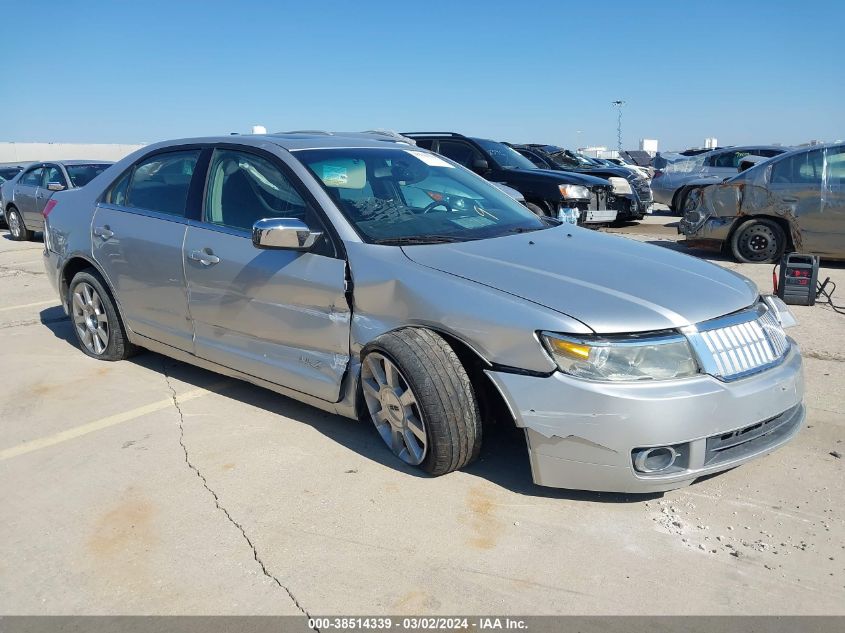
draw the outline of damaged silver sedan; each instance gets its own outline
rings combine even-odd
[[[147,146],[105,171],[84,189],[58,193],[45,211],[45,266],[85,353],[101,360],[121,360],[141,347],[251,382],[340,415],[372,422],[395,457],[437,476],[466,466],[480,453],[484,422],[509,420],[524,430],[536,484],[594,490],[649,492],[672,489],[770,452],[793,438],[804,418],[801,356],[783,328],[792,321],[786,306],[771,297],[760,297],[754,284],[735,273],[682,254],[538,217],[478,176],[443,157],[400,142],[319,133],[190,139]]]
[[[800,149],[762,162],[721,183],[692,188],[687,195],[683,218],[677,230],[686,236],[685,242],[692,246],[723,248],[739,261],[749,263],[776,263],[784,252],[800,252],[835,259],[845,259],[845,144]]]

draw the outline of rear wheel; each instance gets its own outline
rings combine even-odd
[[[420,328],[404,328],[379,337],[365,348],[361,374],[361,388],[369,414],[380,436],[395,455],[408,464],[420,467],[431,475],[441,475],[461,468],[476,458],[480,449],[482,436],[481,419],[475,393],[467,373],[454,351],[444,339],[432,331]]]
[[[18,241],[31,241],[33,238],[33,232],[26,227],[19,211],[15,207],[11,207],[7,210],[6,215],[7,221],[12,239]]]
[[[88,269],[75,274],[68,290],[68,302],[74,330],[83,352],[90,356],[101,360],[114,361],[126,359],[135,352],[135,347],[129,342],[125,329],[114,302],[96,271]]]
[[[750,220],[741,225],[734,233],[730,240],[732,254],[739,261],[745,263],[773,263],[778,261],[786,249],[786,236],[781,226],[773,221],[759,218]]]

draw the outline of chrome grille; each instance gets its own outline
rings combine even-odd
[[[789,341],[776,317],[765,305],[761,303],[746,311],[704,323],[686,334],[697,353],[705,371],[724,380],[734,380],[763,370],[780,362],[789,349]]]

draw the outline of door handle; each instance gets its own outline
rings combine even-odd
[[[796,203],[798,202],[798,198],[794,197],[782,197],[782,201],[788,203]]]
[[[191,251],[189,256],[191,260],[197,261],[206,266],[214,265],[220,262],[220,258],[207,252],[208,249]]]
[[[96,227],[93,232],[95,236],[100,237],[104,242],[112,237],[113,237],[114,233],[110,230],[108,226],[102,227]]]

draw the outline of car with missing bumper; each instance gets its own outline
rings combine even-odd
[[[655,202],[668,205],[671,211],[679,215],[683,213],[689,192],[702,186],[719,182],[737,174],[740,162],[748,156],[768,158],[788,152],[790,148],[779,146],[758,146],[726,147],[689,155],[685,153],[673,156],[677,160],[660,160],[662,167],[655,172],[651,182],[651,188]]]
[[[524,430],[534,481],[550,487],[651,493],[687,485],[699,476],[730,468],[778,448],[797,433],[804,418],[802,368],[798,346],[783,332],[792,315],[775,297],[761,297],[753,283],[734,272],[679,253],[537,216],[472,172],[427,150],[369,139],[293,134],[215,137],[165,142],[145,147],[106,170],[85,188],[59,192],[45,211],[45,268],[71,321],[82,351],[97,360],[120,361],[141,347],[259,385],[339,415],[373,423],[388,449],[404,462],[437,476],[466,466],[480,453],[484,424],[509,422]]]
[[[763,161],[720,183],[693,189],[690,194],[677,232],[684,234],[686,245],[722,249],[730,252],[736,260],[747,263],[771,263],[779,261],[784,252],[800,252],[832,259],[845,259],[845,146],[840,143],[800,149]]]
[[[605,224],[615,221],[618,212],[607,203],[612,196],[612,184],[605,179],[582,174],[537,168],[534,164],[508,145],[488,139],[469,137],[455,133],[403,133],[403,136],[412,138],[419,146],[440,154],[493,182],[504,184],[521,192],[525,199],[525,205],[537,214],[560,218],[572,223],[585,224]]]

